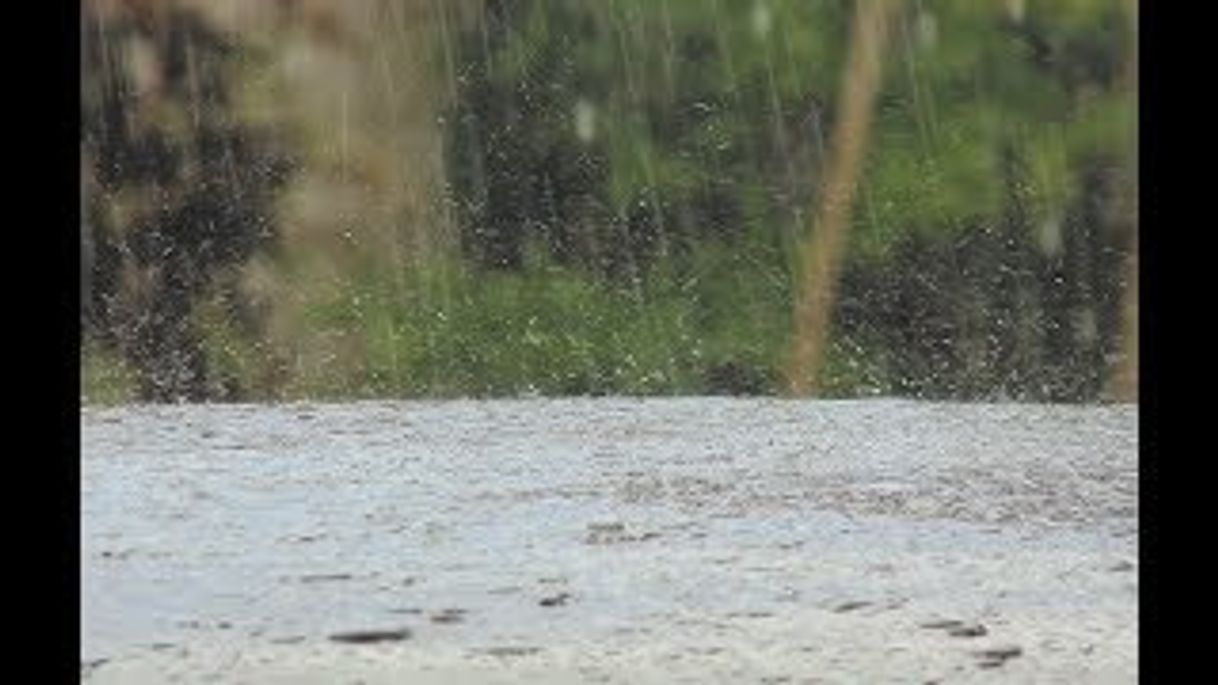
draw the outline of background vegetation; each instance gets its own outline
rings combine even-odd
[[[854,3],[834,0],[619,0],[608,2],[508,0],[208,3],[85,0],[82,151],[85,399],[98,401],[545,394],[778,393],[792,334],[793,288],[837,113]],[[1136,61],[1133,5],[1119,0],[909,0],[891,34],[834,317],[823,391],[834,396],[889,394],[936,398],[1092,401],[1103,398],[1122,351],[1121,326],[1136,235]]]

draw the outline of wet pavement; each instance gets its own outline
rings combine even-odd
[[[886,400],[828,402],[763,399],[686,398],[682,399],[594,399],[133,407],[82,410],[82,675],[89,682],[420,682],[989,682],[1136,682],[1137,676],[1137,407],[939,404]]]

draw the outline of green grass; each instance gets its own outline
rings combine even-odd
[[[269,342],[249,340],[227,318],[219,300],[204,301],[196,313],[217,399],[265,400],[407,397],[498,397],[502,396],[772,394],[783,392],[782,368],[788,354],[791,316],[790,280],[782,253],[761,243],[746,241],[741,246],[704,248],[678,266],[672,263],[655,265],[644,279],[632,283],[613,281],[534,258],[522,272],[482,272],[452,262],[405,274],[369,265],[335,299],[307,310],[299,344],[310,350],[329,350],[293,367],[271,351]],[[882,371],[859,346],[838,339],[829,352],[822,389],[828,397],[881,392]],[[86,402],[104,404],[133,401],[135,376],[120,360],[93,344],[81,350]]]
[[[93,342],[84,340],[81,349],[81,399],[83,404],[106,406],[129,403],[136,398],[136,376],[122,358]]]
[[[741,257],[723,251],[706,253],[679,269],[656,268],[647,279],[631,284],[611,283],[584,273],[535,261],[522,273],[488,273],[456,268],[396,278],[391,274],[367,274],[342,298],[312,312],[312,322],[321,329],[354,332],[365,346],[358,368],[349,369],[349,386],[374,396],[477,396],[613,394],[648,395],[695,394],[730,390],[715,369],[734,367],[754,392],[773,392],[789,325],[789,297],[785,279],[741,267]]]

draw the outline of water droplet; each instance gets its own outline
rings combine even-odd
[[[755,34],[760,38],[765,38],[768,34],[772,25],[772,15],[767,3],[763,1],[759,1],[754,3],[752,15],[752,27]]]
[[[575,131],[578,138],[585,143],[591,142],[595,135],[595,109],[593,105],[585,99],[581,98],[576,103],[574,107],[574,121]]]

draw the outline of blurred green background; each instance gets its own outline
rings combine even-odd
[[[192,1],[82,0],[82,395],[85,402],[238,401],[379,397],[604,394],[770,394],[784,391],[800,250],[811,230],[849,54],[855,3],[842,0],[298,0]],[[1125,0],[880,0],[902,4],[885,44],[882,80],[848,235],[820,392],[835,397],[887,395],[964,400],[1093,401],[1136,398],[1136,372],[1129,378],[1136,323],[1136,4]]]

